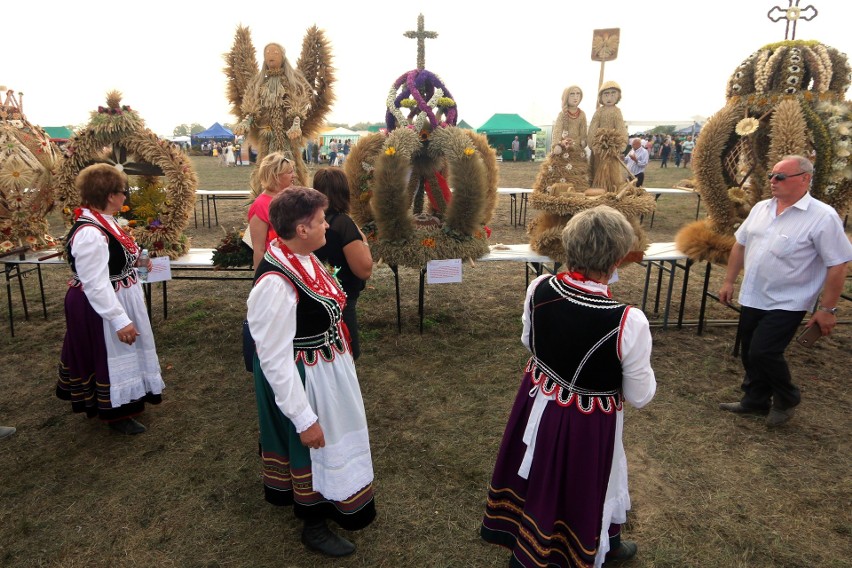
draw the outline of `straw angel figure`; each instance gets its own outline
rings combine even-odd
[[[249,28],[240,25],[235,35],[235,41],[231,51],[224,56],[226,63],[225,72],[228,78],[228,96],[232,106],[232,112],[240,121],[234,131],[248,136],[248,142],[258,150],[258,162],[271,152],[281,151],[293,161],[299,185],[307,186],[308,176],[301,154],[305,141],[316,137],[334,98],[332,86],[334,81],[333,69],[331,65],[331,48],[323,32],[315,26],[308,29],[303,40],[301,53],[295,68],[289,63],[284,48],[276,43],[266,44],[263,53],[263,64],[259,70]],[[252,189],[256,195],[261,191],[253,174]]]

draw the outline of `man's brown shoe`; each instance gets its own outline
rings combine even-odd
[[[766,416],[769,412],[769,410],[760,409],[743,406],[741,402],[733,402],[731,403],[720,403],[719,408],[723,410],[737,414],[749,414],[762,416]]]

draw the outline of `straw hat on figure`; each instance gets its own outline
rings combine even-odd
[[[233,48],[224,56],[227,64],[225,70],[228,80],[228,96],[232,106],[232,113],[241,121],[234,130],[238,134],[246,134],[252,146],[258,150],[258,163],[270,152],[282,152],[294,165],[299,185],[307,186],[307,170],[300,155],[306,140],[315,138],[334,99],[332,87],[334,80],[331,64],[331,48],[322,31],[314,26],[306,32],[300,56],[295,68],[289,62],[283,47],[276,43],[266,44],[263,53],[263,65],[259,70],[248,27],[239,26],[237,30]],[[261,191],[253,173],[252,190],[256,195]]]

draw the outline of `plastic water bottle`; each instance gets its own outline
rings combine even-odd
[[[142,250],[137,262],[137,271],[140,282],[144,283],[147,281],[148,273],[149,254],[147,249],[142,249]]]

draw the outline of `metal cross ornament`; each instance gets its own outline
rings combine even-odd
[[[789,7],[785,8],[775,6],[767,12],[767,17],[774,22],[782,21],[782,19],[786,21],[785,36],[784,40],[788,40],[788,35],[792,32],[791,40],[795,40],[796,26],[799,19],[809,21],[815,18],[819,14],[814,6],[809,5],[804,8],[799,7],[800,0],[788,0]]]
[[[422,13],[418,15],[417,24],[417,30],[404,32],[405,37],[417,39],[417,69],[421,70],[425,69],[425,39],[433,39],[438,37],[438,33],[433,31],[426,31],[424,28],[424,17]]]

